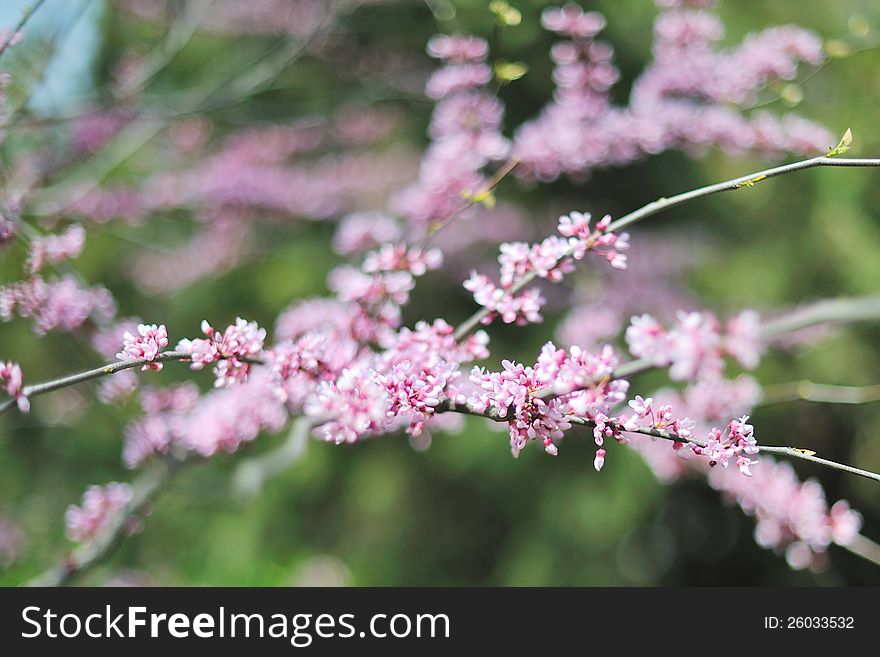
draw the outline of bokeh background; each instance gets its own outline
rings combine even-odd
[[[843,585],[880,584],[880,569],[834,546],[825,572],[791,571],[780,556],[755,545],[752,521],[697,479],[668,486],[658,482],[636,454],[613,446],[601,475],[592,470],[593,448],[588,440],[567,440],[558,459],[528,448],[518,460],[510,458],[506,437],[472,419],[459,435],[436,435],[428,450],[414,449],[403,435],[339,447],[310,440],[302,457],[255,489],[244,486],[243,466],[283,445],[286,435],[266,435],[232,455],[221,455],[183,472],[156,501],[141,533],[127,539],[111,558],[80,581],[89,584],[128,582],[165,585]],[[636,227],[639,249],[672,242],[687,263],[676,276],[676,291],[723,316],[746,306],[765,311],[825,297],[876,293],[880,287],[880,174],[872,170],[825,169],[802,172],[672,210]],[[383,108],[396,116],[391,133],[364,149],[419,156],[431,108],[420,92],[433,63],[424,53],[425,42],[436,31],[460,30],[493,37],[493,23],[484,0],[368,2],[340,16],[330,31],[331,47],[306,51],[268,84],[237,99],[233,88],[209,112],[213,139],[261,122],[332,116],[342,107]],[[205,316],[221,324],[238,314],[270,327],[280,310],[296,298],[326,294],[325,276],[340,260],[329,247],[335,222],[298,216],[259,224],[241,264],[172,294],[144,294],[127,275],[139,252],[186,235],[192,224],[186,216],[162,216],[138,226],[111,223],[91,232],[86,252],[75,264],[87,281],[104,283],[121,303],[120,313],[165,322],[172,336],[189,335]],[[9,414],[0,419],[0,584],[17,585],[58,561],[71,544],[64,537],[63,513],[90,484],[132,479],[120,462],[121,430],[138,409],[99,404],[90,385],[36,400],[31,415]],[[44,140],[64,139],[73,117],[101,102],[120,59],[161,42],[165,28],[108,2],[49,1],[22,44],[6,54],[3,67],[16,75],[8,93],[13,117],[3,149],[4,166]],[[839,133],[852,128],[856,156],[880,156],[880,4],[869,1],[746,0],[720,3],[729,44],[769,25],[795,23],[820,33],[833,57],[821,68],[804,68],[795,82],[766,90],[760,104],[782,113],[791,108]],[[530,188],[505,179],[497,197],[522,208],[538,236],[556,211],[581,208],[618,215],[650,200],[763,168],[767,160],[710,152],[697,160],[672,151],[621,169],[597,171],[585,182],[562,181]],[[794,402],[758,408],[753,417],[759,440],[813,449],[830,458],[880,470],[880,403],[848,406]],[[880,384],[880,325],[842,326],[812,345],[768,353],[755,375],[764,384],[806,379],[830,384]],[[159,113],[224,72],[258,66],[284,40],[279,36],[198,34],[148,86],[141,103]],[[542,106],[552,90],[547,52],[553,39],[539,26],[540,0],[516,0],[524,20],[495,43],[503,57],[528,63],[528,75],[500,91],[508,109],[506,133]],[[32,382],[97,363],[87,344],[69,336],[35,336],[24,321],[0,325],[0,356],[18,359]],[[623,78],[614,95],[624,101],[631,82],[650,58],[650,36],[656,9],[650,0],[582,2],[609,18],[604,38],[613,43]],[[819,477],[830,499],[847,498],[865,517],[864,535],[880,539],[880,496],[875,483],[798,462],[798,475]],[[473,309],[452,275],[426,276],[406,314],[407,323],[442,312],[453,322]],[[523,328],[493,327],[493,356],[531,360],[567,310],[559,299],[543,324]],[[114,180],[133,180],[162,166],[162,133],[111,173]],[[15,280],[23,253],[14,250],[0,255],[0,281]],[[0,25],[13,25],[25,3],[5,0],[0,7]],[[631,390],[649,392],[666,383],[661,373],[635,380]],[[466,255],[478,261],[492,258],[496,245],[479,242]],[[162,383],[189,378],[186,368],[165,367]],[[453,230],[480,232],[473,221]]]

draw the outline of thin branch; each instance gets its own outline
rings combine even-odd
[[[179,352],[169,351],[160,354],[152,361],[141,359],[126,361],[118,361],[93,369],[52,380],[23,387],[22,393],[27,397],[36,396],[126,370],[145,365],[150,362],[163,362],[188,360],[191,356]],[[10,410],[15,404],[15,400],[7,400],[0,403],[0,414]]]
[[[759,445],[758,448],[761,453],[776,454],[806,461],[880,482],[880,474],[841,463],[818,457],[808,451],[786,446]],[[690,444],[705,448],[707,443],[698,439],[683,437],[667,430],[649,427],[643,427],[633,430],[626,429],[621,423],[611,420],[606,422],[606,426],[623,433],[634,433],[685,444]],[[482,417],[497,422],[508,422],[512,416],[508,414],[503,417],[492,411],[482,412],[475,411],[464,404],[460,404],[450,401],[440,407],[439,412],[450,412]],[[565,417],[571,424],[590,427],[595,427],[595,421],[591,419],[570,415]]]
[[[867,297],[831,299],[819,302],[791,312],[779,318],[765,321],[762,326],[762,338],[769,339],[822,323],[858,321],[876,318],[880,313],[880,295]]]
[[[29,398],[92,380],[151,363],[162,363],[178,361],[190,361],[190,355],[181,352],[167,351],[159,354],[152,361],[144,358],[132,360],[112,362],[98,368],[93,369],[44,382],[23,387],[22,393]],[[0,402],[0,414],[8,411],[16,405],[14,398]],[[261,359],[253,358],[239,358],[253,364],[265,364]]]
[[[106,557],[119,543],[123,539],[130,528],[132,520],[141,513],[184,462],[176,459],[170,459],[166,461],[158,461],[140,475],[132,485],[133,495],[129,503],[107,522],[99,534],[90,541],[78,548],[56,565],[28,582],[28,586],[61,586],[87,571]]]
[[[819,403],[844,404],[856,405],[880,401],[880,384],[865,386],[850,386],[821,384],[806,380],[766,385],[762,387],[762,398],[758,405],[764,406],[800,400]]]
[[[444,219],[430,227],[428,232],[421,242],[419,247],[423,248],[440,232],[451,224],[468,209],[486,200],[494,190],[521,162],[520,158],[513,157],[506,161],[496,172],[485,187],[480,191],[470,195],[464,203],[457,209]]]
[[[616,232],[648,217],[689,201],[721,192],[748,188],[763,180],[799,170],[822,166],[855,167],[880,167],[880,158],[867,159],[841,158],[821,156],[764,170],[666,198],[661,198],[619,218],[610,224],[607,231]],[[455,337],[460,340],[478,327],[492,312],[486,308],[481,308],[456,328]],[[538,277],[534,272],[529,272],[508,291],[510,295],[515,295],[531,284]],[[880,305],[880,297],[877,297],[877,304]]]
[[[23,12],[20,20],[18,24],[8,32],[6,38],[0,46],[0,58],[2,58],[14,39],[16,34],[22,30],[35,13],[39,10],[46,0],[37,0],[37,2],[31,7],[26,8]]]
[[[880,482],[880,474],[858,468],[819,457],[808,451],[796,448],[780,446],[759,446],[761,453],[777,454],[807,461],[837,470],[845,472]]]
[[[848,544],[840,545],[852,553],[865,559],[877,565],[880,565],[880,545],[868,538],[862,535],[857,535],[853,541]]]
[[[838,158],[825,155],[764,170],[666,198],[662,198],[650,203],[635,211],[621,217],[609,225],[608,231],[615,232],[627,227],[647,217],[695,199],[726,191],[733,191],[754,186],[757,183],[770,178],[800,170],[823,166],[854,167],[880,167],[880,158]]]
[[[763,324],[761,334],[763,339],[770,340],[785,333],[832,321],[847,321],[872,320],[880,318],[880,296],[871,296],[820,301],[813,305],[796,310],[792,315],[772,320]],[[144,359],[114,362],[91,370],[28,386],[23,389],[25,396],[32,397],[143,365],[149,362]],[[626,378],[656,368],[651,360],[638,359],[619,365],[614,371],[613,378]],[[189,359],[188,355],[172,351],[160,353],[153,362],[185,361]],[[10,399],[0,402],[0,415],[16,406],[15,400]],[[263,364],[262,360],[258,358],[244,359],[253,364]],[[840,312],[842,317],[835,316],[834,312]]]

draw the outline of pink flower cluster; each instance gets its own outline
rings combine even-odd
[[[790,26],[771,29],[746,38],[742,44],[722,51],[715,46],[724,34],[722,23],[713,13],[680,7],[664,1],[654,29],[653,60],[634,83],[627,106],[614,106],[610,93],[620,74],[612,62],[613,47],[594,38],[606,23],[602,15],[585,11],[576,5],[544,9],[542,26],[566,38],[551,48],[556,89],[553,98],[536,118],[523,124],[514,135],[512,153],[523,161],[518,173],[547,181],[565,174],[581,179],[595,167],[622,164],[675,147],[694,152],[714,145],[732,153],[755,149],[772,155],[819,153],[834,142],[826,129],[793,114],[780,118],[764,110],[745,117],[742,112],[754,103],[758,92],[773,81],[794,79],[800,62],[817,65],[824,61],[820,38],[809,32]]]
[[[190,356],[192,370],[199,370],[212,363],[216,363],[214,370],[216,387],[227,387],[246,380],[251,368],[251,361],[261,354],[266,335],[265,329],[260,329],[255,322],[248,322],[241,318],[236,318],[235,324],[228,326],[222,333],[213,328],[207,321],[202,320],[201,329],[206,337],[193,340],[184,339],[178,343],[176,350]]]
[[[714,428],[710,431],[709,439],[704,446],[692,445],[693,452],[704,455],[709,459],[709,464],[712,468],[719,463],[726,468],[730,458],[736,457],[736,464],[742,474],[752,476],[750,467],[758,462],[748,457],[759,452],[752,425],[747,424],[748,416],[743,416],[738,420],[732,420],[727,426],[724,431]]]
[[[405,244],[391,244],[385,243],[381,248],[366,255],[362,268],[364,272],[373,274],[383,272],[404,271],[416,276],[424,275],[428,270],[436,270],[441,266],[443,261],[442,254],[439,249],[431,249],[425,250],[409,247]]]
[[[26,267],[30,273],[39,272],[46,264],[57,265],[67,260],[78,257],[83,249],[86,237],[85,229],[79,225],[73,225],[61,234],[37,238],[32,241],[29,255]]]
[[[336,252],[342,255],[350,255],[378,247],[383,244],[398,241],[402,236],[402,231],[396,220],[384,213],[375,211],[351,214],[346,216],[339,223],[333,238],[333,247]]]
[[[554,439],[559,439],[571,425],[566,416],[574,415],[596,421],[598,429],[593,433],[600,448],[606,435],[618,438],[619,432],[605,433],[605,424],[612,407],[624,400],[628,385],[627,381],[611,378],[617,360],[609,346],[595,354],[573,347],[568,351],[556,348],[552,343],[546,343],[534,367],[529,367],[506,360],[502,361],[503,371],[494,373],[475,366],[470,379],[483,390],[470,396],[468,404],[473,412],[482,413],[490,411],[498,418],[511,418],[508,422],[512,452],[516,457],[529,440],[539,439],[548,453],[556,456],[558,449]],[[604,450],[599,457],[604,460]]]
[[[564,403],[558,399],[544,400],[534,394],[546,388],[546,384],[540,382],[534,368],[507,360],[502,360],[503,371],[497,372],[488,372],[476,367],[470,379],[485,392],[474,394],[470,400],[470,406],[475,412],[482,413],[490,409],[501,418],[512,417],[508,423],[512,453],[516,458],[529,440],[540,440],[546,452],[554,456],[558,454],[558,449],[554,441],[563,438],[563,432],[571,427],[563,411]]]
[[[605,18],[597,12],[586,12],[579,6],[575,4],[569,4],[559,8],[548,8],[542,13],[541,23],[544,28],[560,35],[576,39],[590,39],[596,36],[606,25]]]
[[[10,397],[15,400],[20,411],[27,413],[30,409],[30,403],[23,391],[23,374],[21,368],[17,363],[0,361],[0,384],[5,393]]]
[[[672,405],[667,403],[654,408],[653,398],[643,399],[640,395],[628,403],[634,412],[630,418],[619,418],[625,431],[636,432],[645,427],[667,431],[684,440],[673,442],[673,449],[680,450],[687,446],[694,454],[706,456],[710,468],[720,464],[727,469],[730,459],[736,457],[736,464],[742,474],[752,476],[750,467],[756,464],[757,460],[751,460],[749,456],[757,454],[759,450],[752,425],[747,424],[748,416],[730,421],[723,431],[713,427],[708,434],[708,438],[704,443],[690,442],[693,438],[696,422],[686,417],[678,418],[672,413]]]
[[[96,537],[121,512],[126,508],[133,498],[133,492],[129,484],[112,482],[104,486],[90,486],[83,495],[81,506],[70,505],[65,514],[67,537],[72,541],[79,543],[87,543]]]
[[[720,322],[709,312],[678,312],[678,324],[668,332],[651,316],[646,314],[633,317],[625,335],[629,350],[634,356],[648,360],[658,367],[670,365],[670,377],[674,380],[691,380],[719,377],[724,369],[723,359],[724,355],[734,356],[745,368],[754,368],[759,363],[761,351],[760,318],[754,311],[744,311],[728,321],[726,334],[722,335]]]
[[[190,382],[164,388],[149,389],[142,392],[140,399],[145,416],[128,425],[125,431],[125,442],[122,456],[125,467],[134,468],[153,454],[167,454],[173,445],[181,445],[187,429],[196,431],[197,427],[187,426],[186,413],[195,407],[199,400],[199,388]]]
[[[41,335],[51,331],[71,332],[81,327],[90,319],[101,321],[109,320],[115,315],[116,305],[110,293],[102,286],[85,288],[70,274],[61,278],[48,281],[35,276],[25,280],[0,288],[0,320],[9,321],[16,314],[21,317],[33,319],[35,332]]]
[[[179,386],[141,398],[146,415],[126,428],[123,461],[127,467],[133,468],[154,454],[165,454],[173,449],[208,457],[222,451],[233,452],[243,443],[255,440],[262,431],[279,432],[290,418],[283,402],[276,394],[277,382],[267,369],[260,368],[234,387],[215,389],[199,397],[192,386]]]
[[[692,438],[695,422],[686,417],[680,418],[674,416],[671,404],[664,404],[655,408],[653,398],[644,398],[638,395],[627,403],[633,411],[633,415],[628,418],[621,418],[624,430],[631,432],[636,432],[641,428],[648,427],[652,429],[666,430],[685,440]],[[674,443],[674,448],[680,448],[683,443]]]
[[[444,61],[443,66],[432,74],[426,85],[426,94],[437,102],[428,131],[432,140],[422,159],[417,181],[394,198],[391,204],[397,213],[409,220],[419,232],[442,223],[461,209],[464,201],[481,193],[487,188],[488,180],[483,173],[484,166],[507,157],[510,143],[500,132],[504,111],[502,103],[486,89],[493,76],[491,67],[485,61],[488,55],[488,46],[484,39],[456,34],[434,36],[428,44],[428,54]]]
[[[460,365],[488,357],[488,336],[482,331],[460,342],[455,339],[453,327],[443,320],[436,320],[433,324],[418,322],[413,331],[405,327],[383,343],[385,351],[377,357],[377,381],[384,386],[391,400],[389,417],[408,421],[407,431],[414,436],[420,436],[424,430],[426,422],[445,398],[456,395],[455,384],[461,376]]]
[[[104,223],[118,219],[137,226],[156,214],[181,209],[194,213],[200,222],[209,223],[216,217],[223,219],[230,211],[238,212],[253,222],[299,219],[324,220],[361,207],[398,189],[409,180],[413,166],[413,154],[400,148],[387,148],[379,152],[332,148],[347,145],[339,142],[339,121],[330,124],[323,117],[306,117],[296,121],[243,130],[227,137],[214,152],[200,153],[197,159],[184,152],[176,159],[170,158],[162,170],[145,178],[135,186],[76,187],[51,200],[54,207],[61,206],[93,222]]]
[[[132,361],[144,359],[151,361],[143,364],[143,371],[161,371],[164,364],[153,362],[156,358],[169,343],[166,325],[153,325],[139,324],[137,328],[137,336],[127,331],[123,334],[123,350],[115,356],[121,361]]]
[[[486,334],[480,332],[460,342],[455,339],[453,327],[443,320],[437,320],[433,323],[419,322],[414,329],[405,328],[384,334],[380,342],[381,352],[361,351],[336,373],[329,372],[323,377],[311,374],[312,394],[305,399],[305,412],[317,426],[318,435],[331,442],[354,442],[366,436],[389,432],[404,427],[413,436],[420,436],[434,418],[435,410],[444,400],[462,395],[456,385],[461,376],[461,364],[488,357]],[[291,371],[284,375],[294,380],[297,373]],[[300,361],[300,375],[304,372]]]
[[[545,300],[535,288],[519,289],[527,276],[535,276],[557,283],[574,270],[574,262],[583,259],[587,252],[595,252],[606,258],[614,269],[626,269],[627,258],[622,252],[629,248],[629,237],[627,233],[618,234],[607,231],[612,221],[608,215],[598,222],[594,230],[590,228],[591,215],[587,213],[574,212],[560,217],[558,229],[561,236],[551,235],[541,242],[530,245],[524,242],[504,243],[500,245],[500,285],[496,285],[488,276],[473,272],[463,286],[472,293],[477,304],[491,311],[481,321],[487,325],[499,316],[504,323],[524,324],[542,321],[540,310]]]

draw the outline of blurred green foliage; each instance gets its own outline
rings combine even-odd
[[[279,447],[286,436],[265,436],[231,456],[223,455],[183,471],[154,505],[143,532],[127,540],[113,557],[81,581],[97,585],[126,571],[155,584],[286,585],[318,580],[368,585],[530,585],[879,584],[877,569],[838,549],[832,549],[832,567],[821,575],[789,571],[782,558],[754,545],[753,523],[698,480],[663,487],[633,453],[613,446],[604,472],[594,473],[589,441],[569,440],[556,460],[531,449],[511,460],[504,435],[471,420],[459,436],[436,436],[428,451],[414,451],[401,436],[341,447],[310,441],[306,457],[273,479],[253,499],[237,495],[232,483],[242,460]],[[876,171],[824,169],[802,172],[675,209],[635,229],[692,233],[705,239],[711,257],[693,271],[688,281],[707,307],[721,314],[747,306],[765,310],[828,296],[876,293],[880,285],[880,178]],[[63,538],[63,512],[90,484],[131,479],[120,463],[121,429],[136,410],[95,404],[94,388],[87,386],[35,401],[32,415],[9,414],[0,421],[0,511],[24,527],[26,555],[0,574],[0,584],[18,584],[58,560],[71,545]],[[325,294],[324,276],[337,261],[328,246],[332,225],[307,222],[265,227],[260,236],[260,259],[171,297],[143,298],[122,275],[131,239],[148,243],[186,232],[186,223],[165,218],[138,229],[116,226],[93,232],[77,268],[89,280],[107,285],[121,302],[121,312],[167,323],[172,336],[188,335],[204,316],[221,323],[238,314],[270,326],[280,309],[297,297]],[[840,132],[853,128],[853,156],[880,156],[877,116],[880,91],[880,4],[866,1],[815,2],[723,2],[721,10],[730,44],[765,26],[793,22],[850,47],[852,52],[793,82],[804,95],[796,110]],[[513,0],[524,16],[520,26],[496,32],[485,0],[454,0],[455,18],[437,21],[425,3],[413,1],[365,6],[341,22],[339,33],[363,47],[422,56],[427,37],[439,30],[473,31],[492,38],[496,57],[528,64],[529,73],[500,91],[508,107],[508,129],[534,113],[550,94],[549,36],[539,28],[540,0]],[[620,170],[600,171],[581,186],[564,181],[526,191],[505,180],[497,193],[543,215],[547,203],[619,214],[650,200],[764,167],[764,160],[711,153],[698,161],[671,152]],[[306,56],[290,67],[269,91],[211,114],[220,133],[254,122],[330,111],[343,100],[398,104],[410,119],[395,139],[421,145],[430,107],[425,101],[359,78],[322,58]],[[794,403],[760,409],[753,418],[763,441],[813,448],[826,457],[880,469],[880,404],[846,407]],[[873,384],[880,381],[880,335],[876,324],[843,328],[823,342],[795,353],[769,353],[756,376],[767,384],[806,378],[826,383]],[[201,84],[206,75],[242,67],[266,46],[262,40],[198,36],[151,87],[157,95]],[[62,336],[35,337],[23,321],[0,326],[0,355],[19,359],[32,381],[95,363],[88,346]],[[623,78],[619,98],[648,59],[654,9],[650,0],[587,3],[605,14]],[[819,477],[831,499],[847,498],[864,514],[866,535],[880,539],[880,497],[874,483],[797,464],[799,475]],[[108,11],[104,19],[105,40],[97,76],[105,79],[126,43],[161,39],[158,29]],[[493,336],[493,355],[530,359],[553,329],[553,321],[526,329],[500,329]],[[463,292],[440,290],[415,301],[406,318],[432,317],[441,302],[458,302],[455,319],[469,311]],[[121,179],[136,177],[162,152],[149,145],[115,175]],[[800,94],[781,88],[766,92],[767,107],[783,113]],[[0,281],[15,278],[23,255],[19,249],[0,258]],[[169,367],[159,375],[164,383],[189,376],[185,369]],[[663,382],[655,375],[633,382],[637,392]],[[24,145],[9,138],[4,159],[8,163]],[[80,409],[84,416],[70,424],[70,409]]]

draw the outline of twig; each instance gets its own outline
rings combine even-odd
[[[841,463],[818,457],[807,451],[785,446],[757,445],[760,453],[776,454],[807,461],[880,482],[880,474]],[[698,439],[683,437],[664,429],[641,427],[633,430],[627,429],[620,423],[610,419],[606,425],[617,431],[625,433],[635,433],[652,437],[685,444],[691,444],[701,447],[706,447],[706,443]],[[508,422],[512,416],[501,417],[497,413],[489,411],[482,413],[469,408],[466,404],[458,404],[454,402],[448,402],[441,407],[440,412],[450,412],[482,417],[497,422]],[[565,418],[572,424],[590,427],[595,427],[595,421],[591,419],[570,415]]]
[[[2,58],[14,39],[15,35],[23,29],[27,23],[40,8],[44,4],[46,0],[37,0],[37,2],[31,7],[26,8],[23,12],[18,24],[8,32],[7,36],[0,47],[0,58]]]
[[[844,404],[862,404],[880,401],[880,385],[858,386],[850,386],[821,384],[806,380],[766,385],[762,387],[762,398],[758,405],[764,406],[800,400],[821,403]]]
[[[852,553],[865,559],[875,564],[880,565],[880,545],[868,538],[858,534],[853,541],[847,544],[840,545]]]
[[[23,387],[22,393],[27,397],[33,397],[88,381],[92,380],[151,363],[163,363],[177,361],[190,361],[190,355],[181,352],[167,351],[159,354],[153,360],[141,359],[113,362],[98,368],[93,369],[44,382]],[[15,400],[10,399],[0,402],[0,415],[16,405]],[[238,359],[254,364],[263,364],[262,359],[252,358]]]
[[[819,457],[808,451],[790,447],[778,446],[766,446],[758,445],[761,453],[778,454],[807,461],[837,470],[860,476],[880,482],[880,474],[858,468]]]
[[[430,228],[428,232],[421,242],[419,247],[423,248],[439,233],[445,228],[451,224],[468,209],[484,201],[502,181],[507,176],[522,162],[519,159],[514,157],[506,161],[496,172],[484,188],[480,191],[469,195],[466,201],[457,209],[444,219]]]
[[[726,191],[732,191],[752,186],[760,181],[787,173],[820,166],[859,167],[880,167],[880,158],[867,159],[839,158],[827,156],[821,156],[757,172],[666,198],[661,198],[619,218],[610,224],[607,231],[616,232],[648,217],[673,207],[695,199]],[[486,308],[481,308],[456,328],[455,337],[460,340],[476,329],[492,312]],[[531,284],[537,277],[536,272],[529,272],[507,292],[513,296]],[[880,297],[877,297],[877,304],[880,305]]]
[[[831,321],[850,321],[880,319],[880,296],[872,296],[820,301],[812,306],[795,310],[791,318],[785,317],[773,320],[762,325],[762,338],[768,341],[784,333]],[[21,391],[28,397],[36,396],[146,364],[151,361],[140,360],[113,362],[98,368],[27,386]],[[627,378],[655,368],[650,360],[638,359],[619,365],[614,371],[613,378]],[[160,353],[153,362],[185,361],[189,359],[188,355],[172,351]],[[17,405],[13,399],[0,402],[0,414],[7,412]],[[262,360],[258,358],[244,359],[253,364],[263,364]],[[843,318],[837,318],[833,313],[837,309],[843,314]]]
[[[832,299],[819,302],[791,312],[782,317],[764,322],[762,326],[762,338],[770,339],[821,323],[857,321],[876,318],[880,312],[880,295],[869,297]]]

